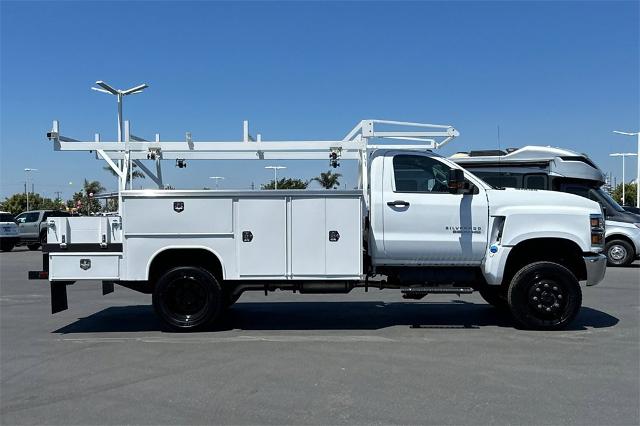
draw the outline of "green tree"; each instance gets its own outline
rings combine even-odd
[[[4,201],[0,205],[1,210],[10,212],[14,215],[16,215],[27,210],[27,198],[25,193],[16,193],[9,197],[6,197]],[[52,209],[63,209],[64,205],[61,201],[43,197],[37,193],[29,193],[29,210]]]
[[[310,182],[299,179],[289,178],[280,178],[277,183],[277,189],[306,189],[309,183]],[[271,180],[270,182],[261,185],[261,189],[266,190],[271,190],[275,189],[275,181]]]
[[[625,183],[625,200],[624,205],[631,205],[631,206],[635,205],[637,187],[635,183]],[[620,183],[614,189],[611,194],[614,199],[621,205],[623,205],[622,198],[622,183]]]
[[[99,181],[89,181],[84,178],[83,186],[83,190],[75,193],[74,194],[71,201],[67,203],[68,207],[73,208],[77,208],[81,213],[86,214],[89,212],[96,212],[101,210],[100,202],[93,197],[106,190]],[[90,198],[89,194],[94,194]]]
[[[320,176],[312,178],[311,181],[315,181],[319,183],[324,189],[334,189],[340,185],[339,179],[342,175],[339,173],[335,173],[329,170],[325,173],[321,173]]]

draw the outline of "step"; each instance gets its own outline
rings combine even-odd
[[[474,289],[470,287],[446,287],[443,286],[439,287],[416,287],[402,288],[401,292],[406,295],[419,294],[431,294],[429,293],[438,294],[468,294],[473,293]]]

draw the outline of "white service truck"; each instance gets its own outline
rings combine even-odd
[[[132,135],[125,121],[123,142],[77,141],[61,136],[57,121],[48,136],[57,151],[93,151],[119,174],[119,215],[110,217],[49,217],[43,271],[30,271],[30,278],[49,278],[53,313],[67,308],[66,286],[84,280],[102,280],[104,294],[110,293],[117,284],[152,295],[154,310],[171,329],[198,330],[218,320],[244,291],[290,290],[301,293],[346,293],[357,287],[396,288],[408,299],[420,299],[429,294],[462,294],[477,291],[491,304],[509,310],[520,327],[557,330],[568,325],[578,313],[582,299],[580,281],[591,287],[604,278],[606,259],[602,254],[605,228],[601,207],[595,202],[575,195],[548,191],[495,189],[458,165],[432,152],[459,134],[452,126],[364,119],[343,140],[327,141],[252,141],[246,123],[243,142],[194,142],[188,133],[185,141],[173,142],[148,141]],[[180,168],[193,159],[256,160],[328,159],[333,167],[350,160],[358,161],[359,189],[351,191],[271,190],[243,191],[213,190],[168,190],[162,189],[161,160],[174,160]],[[156,182],[159,189],[126,190],[126,178],[134,162]],[[398,139],[412,142],[399,146]]]

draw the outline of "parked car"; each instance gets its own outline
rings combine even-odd
[[[15,218],[18,225],[19,240],[18,244],[27,246],[29,250],[37,250],[41,245],[46,244],[47,235],[46,226],[46,220],[51,217],[67,217],[72,215],[66,211],[48,210],[35,210],[22,213]]]
[[[6,212],[0,212],[0,251],[11,251],[18,242],[19,237],[18,228],[14,218],[10,213]]]

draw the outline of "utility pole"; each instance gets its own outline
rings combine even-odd
[[[637,142],[637,155],[636,153],[638,159],[637,163],[636,184],[636,207],[640,208],[640,132],[625,132],[616,130],[614,133],[629,136],[636,136]]]
[[[25,176],[25,191],[26,195],[27,211],[29,211],[29,195],[28,188],[29,176],[29,172],[38,171],[38,169],[30,168],[24,168]],[[32,185],[32,193],[33,191],[33,183]]]
[[[282,169],[286,169],[288,167],[284,166],[265,166],[265,169],[273,169],[274,171],[274,189],[276,190],[278,189],[277,185],[278,185],[277,175],[277,171]]]
[[[62,191],[54,191],[54,192],[56,195],[56,200],[61,200],[61,195]]]

